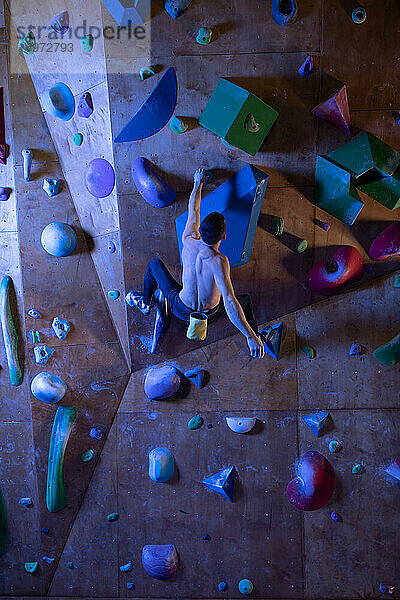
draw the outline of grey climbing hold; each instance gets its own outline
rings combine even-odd
[[[359,356],[363,354],[363,349],[361,345],[362,344],[354,343],[353,343],[349,351],[349,355],[352,356]]]
[[[65,339],[70,330],[70,322],[60,317],[55,317],[53,320],[52,324],[52,328],[54,332],[58,339],[63,340]]]
[[[58,377],[46,372],[41,372],[35,376],[31,383],[31,392],[37,399],[49,404],[53,404],[59,402],[65,395],[67,388],[66,383]]]
[[[68,224],[60,222],[50,222],[43,230],[41,236],[41,243],[44,250],[52,256],[59,257],[65,257],[69,255],[74,251],[77,244],[77,236],[73,228]]]
[[[23,168],[24,178],[27,182],[31,181],[31,169],[33,157],[33,154],[31,150],[25,148],[25,149],[22,150],[23,162]]]
[[[260,129],[260,125],[256,120],[253,114],[249,113],[246,118],[245,121],[244,126],[246,131],[250,133],[257,133]]]
[[[81,461],[84,462],[89,462],[94,456],[95,452],[93,449],[89,449],[81,454]]]
[[[51,19],[50,26],[55,32],[61,35],[65,34],[69,27],[69,15],[68,11],[62,11],[56,15]]]
[[[152,400],[162,400],[173,396],[178,390],[181,384],[182,375],[179,370],[171,365],[166,365],[161,367],[154,367],[149,370],[146,376],[144,384],[144,391],[148,398]]]
[[[331,453],[335,453],[339,451],[341,448],[341,444],[336,440],[332,440],[329,444],[328,446],[329,450]]]
[[[37,310],[33,309],[29,309],[28,312],[28,316],[35,319],[41,319],[42,317],[40,313]]]
[[[32,499],[27,497],[26,499],[25,497],[20,499],[20,504],[28,508],[32,507],[33,506],[33,502]]]
[[[96,428],[92,428],[89,434],[91,438],[99,440],[102,438],[102,434],[103,435],[101,430]]]
[[[281,236],[283,234],[284,228],[284,219],[281,217],[273,217],[272,222],[272,233],[277,237]]]
[[[206,378],[208,374],[208,372],[203,369],[199,367],[196,367],[196,368],[184,371],[184,376],[190,380],[198,389],[200,389],[204,386]]]
[[[115,300],[119,298],[120,296],[120,292],[117,290],[109,290],[108,293],[109,298]]]
[[[49,197],[53,197],[57,195],[59,193],[59,189],[61,180],[59,179],[44,178],[43,181],[43,187],[44,191],[48,194]]]
[[[121,572],[127,572],[132,571],[132,564],[129,560],[129,562],[119,567]]]
[[[255,426],[257,418],[230,417],[226,417],[226,421],[228,426],[232,431],[243,434],[248,432]]]
[[[45,344],[40,346],[35,346],[34,349],[35,360],[36,364],[46,365],[51,356],[53,355],[55,351],[46,345]]]
[[[107,519],[109,522],[113,522],[119,518],[119,513],[115,512],[114,513],[110,513],[107,517]]]
[[[188,428],[191,430],[196,430],[200,428],[203,424],[203,422],[204,422],[202,417],[198,415],[192,417],[188,423]]]
[[[197,43],[201,45],[207,45],[211,42],[212,34],[212,29],[208,27],[203,27],[199,29],[196,39]]]

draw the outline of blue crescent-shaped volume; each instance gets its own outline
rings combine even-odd
[[[177,97],[177,81],[174,69],[170,66],[152,92],[136,112],[128,123],[115,138],[114,142],[119,143],[135,141],[150,137],[159,131],[167,124],[173,113],[176,105]]]

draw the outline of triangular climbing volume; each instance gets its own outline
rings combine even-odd
[[[231,502],[235,501],[234,500],[234,472],[235,468],[233,465],[213,475],[203,479],[202,483],[207,487]]]
[[[351,136],[350,127],[350,114],[347,93],[346,86],[344,85],[340,89],[313,109],[312,113],[318,117],[330,122],[348,135]]]

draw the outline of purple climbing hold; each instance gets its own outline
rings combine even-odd
[[[87,190],[96,198],[104,198],[110,195],[114,188],[115,182],[115,173],[111,164],[106,160],[102,158],[96,158],[90,162],[86,169],[85,176],[85,182]]]
[[[314,220],[315,225],[316,224],[324,230],[327,231],[329,231],[330,227],[331,226],[327,223],[320,220],[316,218]]]
[[[147,397],[153,400],[162,400],[173,396],[178,390],[180,386],[182,376],[179,370],[171,365],[166,365],[161,367],[154,367],[149,370],[146,376],[144,384],[144,390]]]
[[[10,195],[12,190],[9,188],[4,187],[0,187],[0,201],[7,201]]]
[[[88,92],[86,92],[80,97],[78,105],[78,109],[77,111],[79,116],[86,118],[90,117],[93,112],[94,108],[93,107],[93,103],[91,94]]]
[[[313,68],[313,59],[309,54],[303,63],[298,70],[298,73],[302,76],[308,76],[311,72]]]
[[[140,157],[133,162],[131,171],[134,182],[139,192],[146,202],[152,206],[158,208],[163,208],[172,204],[176,198],[176,193],[161,177],[154,169],[151,163],[146,158]]]
[[[334,511],[333,511],[330,516],[331,516],[331,519],[336,522],[340,522],[342,521],[342,517],[337,513]]]
[[[390,584],[381,583],[379,587],[379,591],[383,594],[393,594],[395,590],[394,586]]]
[[[174,576],[178,568],[179,563],[179,559],[177,551],[174,545],[147,545],[143,547],[142,554],[142,564],[144,569],[149,576],[161,580],[169,579]]]

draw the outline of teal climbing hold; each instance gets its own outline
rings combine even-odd
[[[155,75],[155,71],[153,67],[142,67],[139,72],[140,77],[142,81],[146,80],[147,79],[153,75]]]
[[[204,422],[202,417],[198,415],[195,415],[188,423],[188,425],[189,429],[194,430],[198,429],[203,425],[203,421]]]
[[[234,478],[235,466],[233,465],[211,476],[207,477],[202,480],[202,483],[207,487],[231,502],[235,501],[234,500]]]
[[[83,141],[83,135],[80,133],[75,133],[73,137],[73,143],[78,147],[82,145]]]
[[[170,126],[171,130],[175,133],[181,134],[187,131],[188,127],[187,123],[184,122],[184,120],[176,116],[173,116],[170,121]]]
[[[319,412],[313,414],[302,416],[303,421],[306,423],[317,437],[319,437],[324,426],[329,416],[329,412]]]
[[[108,295],[111,299],[115,300],[119,298],[120,296],[120,292],[117,290],[110,290],[108,291]]]
[[[244,579],[239,582],[238,587],[239,591],[244,595],[249,595],[253,591],[254,587],[252,582],[248,579]]]
[[[107,520],[110,522],[112,522],[118,519],[119,517],[119,513],[115,512],[114,513],[110,513],[107,517]]]

